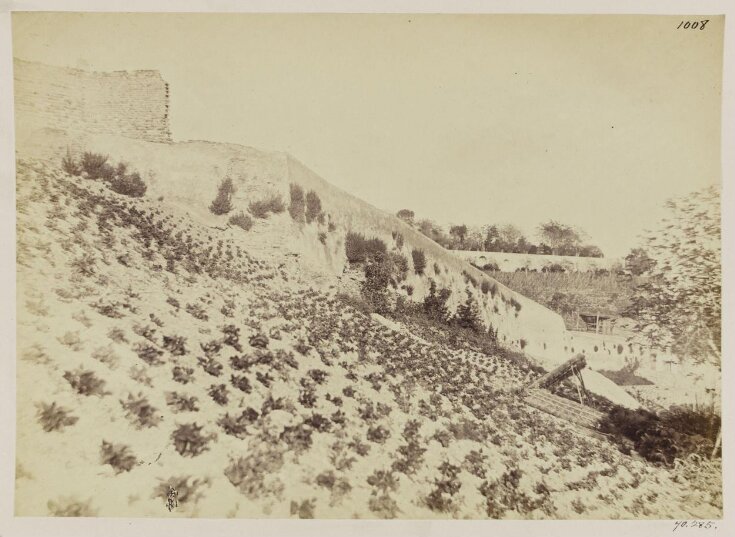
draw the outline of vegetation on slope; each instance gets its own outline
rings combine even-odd
[[[516,392],[538,374],[490,346],[485,351],[467,347],[462,336],[452,343],[389,328],[333,295],[308,289],[282,270],[261,261],[247,247],[248,234],[216,231],[164,210],[151,200],[120,196],[95,182],[69,175],[40,162],[18,162],[19,437],[17,498],[24,514],[165,515],[166,492],[173,486],[180,494],[176,513],[190,516],[367,517],[682,518],[684,514],[712,517],[721,513],[721,497],[711,485],[677,483],[677,474],[622,454],[610,444],[585,437],[569,425],[524,405]],[[444,330],[441,324],[425,322],[425,332]],[[472,327],[457,323],[453,329],[473,333]]]

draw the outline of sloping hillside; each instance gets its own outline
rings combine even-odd
[[[670,471],[620,453],[610,444],[583,436],[570,426],[524,405],[514,391],[535,377],[530,369],[493,355],[422,341],[356,310],[338,298],[343,247],[336,225],[321,254],[310,237],[324,231],[294,224],[287,214],[273,215],[246,232],[206,213],[224,173],[236,178],[240,193],[250,199],[270,188],[283,192],[292,181],[318,191],[331,218],[342,227],[380,232],[387,240],[395,224],[351,198],[342,197],[290,158],[232,146],[197,143],[171,145],[101,137],[85,140],[46,132],[24,143],[17,166],[18,250],[18,333],[16,514],[22,516],[377,517],[544,518],[717,518],[723,508],[715,465],[703,479],[702,468]],[[133,199],[111,192],[100,182],[64,174],[59,161],[71,141],[139,166],[151,185],[145,197]],[[521,330],[535,330],[532,302],[518,298],[518,316],[503,308],[511,295],[500,290],[493,319],[509,340]],[[424,247],[431,262],[459,264],[402,228],[407,243]],[[334,269],[320,286],[303,270],[315,272],[328,265]],[[463,285],[460,267],[439,271],[444,279]]]
[[[421,276],[410,269],[403,284],[412,291],[403,293],[405,299],[421,301],[428,291],[430,278],[452,292],[449,303],[451,310],[464,301],[468,290],[478,305],[483,322],[497,330],[499,339],[506,345],[520,349],[550,364],[557,364],[569,357],[564,350],[566,334],[563,321],[556,313],[509,289],[444,249],[394,216],[379,210],[329,184],[289,155],[276,152],[267,152],[232,144],[217,144],[208,142],[156,143],[109,135],[40,130],[18,142],[23,154],[50,163],[59,163],[68,150],[76,157],[84,151],[93,151],[110,156],[111,162],[125,161],[140,170],[149,186],[147,196],[161,201],[161,208],[186,212],[199,223],[212,227],[226,228],[227,216],[213,216],[208,209],[217,192],[217,187],[226,176],[232,179],[236,189],[233,199],[234,211],[247,210],[249,203],[277,194],[288,204],[290,185],[295,184],[320,196],[325,218],[322,223],[298,224],[285,213],[258,220],[246,239],[251,248],[279,264],[286,263],[302,274],[302,281],[323,290],[333,286],[349,290],[357,274],[351,274],[343,240],[349,231],[356,231],[384,241],[395,252],[409,259],[414,248],[425,252],[427,268]],[[401,245],[396,239],[400,234]]]

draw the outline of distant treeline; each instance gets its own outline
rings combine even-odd
[[[580,229],[551,220],[538,226],[537,231],[538,243],[530,242],[522,231],[512,224],[475,226],[468,226],[464,224],[450,226],[448,232],[440,225],[429,219],[416,220],[414,212],[408,209],[403,209],[397,212],[397,216],[422,233],[447,249],[494,252],[576,256],[583,257],[605,257],[599,246],[585,243],[586,234]]]

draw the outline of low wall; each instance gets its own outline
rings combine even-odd
[[[514,272],[519,269],[524,269],[541,271],[545,267],[555,264],[562,266],[567,271],[585,272],[601,269],[612,270],[622,267],[621,259],[614,258],[597,258],[568,256],[489,252],[452,250],[455,255],[482,268],[484,265],[495,263],[502,272]]]

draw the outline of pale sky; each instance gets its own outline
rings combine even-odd
[[[712,18],[703,31],[675,29],[683,17],[655,16],[356,15],[54,14],[35,13],[13,16],[14,55],[20,59],[99,70],[158,69],[171,88],[171,130],[175,140],[200,139],[238,143],[263,149],[288,151],[331,183],[389,212],[407,207],[442,224],[514,223],[532,236],[536,225],[551,218],[582,227],[609,257],[625,255],[643,229],[656,225],[664,200],[720,181],[720,118],[723,18]]]

